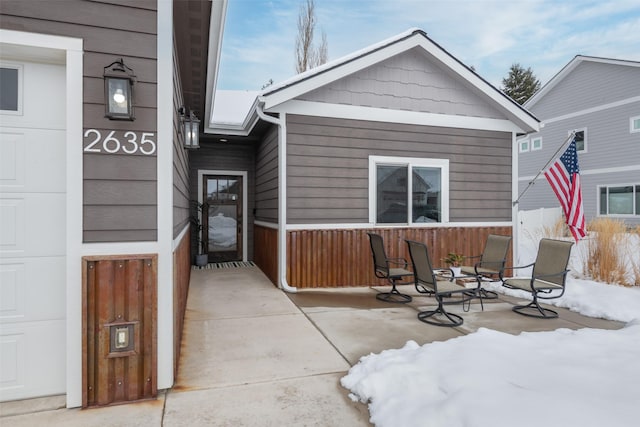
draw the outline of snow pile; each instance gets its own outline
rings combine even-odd
[[[363,357],[340,382],[351,391],[351,399],[369,402],[370,421],[379,427],[454,427],[461,426],[486,427],[592,426],[636,426],[638,422],[637,406],[640,396],[640,322],[634,322],[619,330],[582,329],[577,331],[562,329],[550,332],[522,333],[516,336],[483,328],[472,334],[443,342],[435,342],[421,347],[411,340],[401,349],[389,350]]]

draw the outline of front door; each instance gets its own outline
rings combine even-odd
[[[242,247],[243,217],[242,213],[243,197],[242,191],[243,187],[242,176],[230,175],[203,175],[203,200],[206,204],[208,213],[203,219],[203,229],[208,233],[204,237],[207,242],[209,262],[241,261],[243,252]]]

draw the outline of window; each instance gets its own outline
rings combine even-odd
[[[630,131],[631,133],[640,132],[640,116],[635,116],[637,117],[631,117],[630,120]]]
[[[531,151],[539,150],[542,149],[542,137],[531,138]]]
[[[22,94],[20,88],[20,84],[22,77],[22,67],[18,65],[14,65],[2,64],[0,67],[0,109],[3,113],[14,114],[21,114],[22,106],[21,98]]]
[[[529,150],[529,140],[523,140],[519,142],[519,152],[521,153],[530,151]]]
[[[445,159],[428,159],[369,156],[369,189],[370,201],[369,216],[370,222],[378,224],[412,224],[442,222],[448,222],[449,161]]]
[[[622,185],[620,186],[603,186],[599,187],[599,215],[640,215],[640,185]]]
[[[586,128],[583,128],[579,129],[574,129],[575,133],[576,148],[578,152],[587,152],[587,132]]]

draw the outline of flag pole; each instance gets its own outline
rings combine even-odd
[[[528,191],[530,187],[534,185],[537,178],[544,172],[551,162],[555,160],[558,154],[567,144],[569,142],[574,138],[576,132],[573,130],[565,141],[561,145],[549,160],[537,174],[528,184],[528,186],[521,192],[516,201],[512,202],[513,206],[517,205],[524,194]]]

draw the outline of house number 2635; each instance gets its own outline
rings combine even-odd
[[[116,135],[116,131],[110,131],[104,138],[100,131],[95,129],[87,129],[84,134],[85,144],[89,141],[84,148],[84,152],[93,153],[106,153],[113,154],[121,152],[128,154],[140,153],[144,155],[153,155],[156,151],[156,144],[153,139],[156,134],[145,132],[139,133],[131,131],[127,131],[122,135]]]

